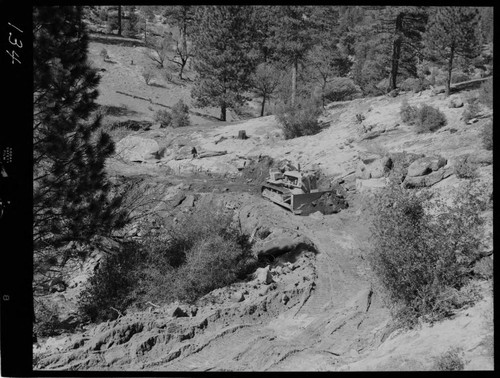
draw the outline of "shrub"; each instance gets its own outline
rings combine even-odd
[[[338,77],[329,82],[326,87],[323,95],[324,99],[331,102],[340,101],[345,101],[354,99],[357,95],[361,93],[360,88],[349,78],[342,77]]]
[[[155,73],[153,69],[149,68],[144,68],[141,74],[144,79],[146,84],[149,85],[150,85],[151,82],[155,75]]]
[[[410,91],[416,92],[420,92],[430,87],[430,81],[424,78],[407,78],[398,86],[401,90],[409,92]]]
[[[160,109],[155,113],[154,117],[154,121],[160,123],[162,128],[165,128],[172,125],[172,114],[168,111],[163,109]]]
[[[107,256],[99,270],[90,278],[88,285],[81,293],[79,299],[79,312],[85,317],[94,322],[105,321],[111,319],[116,319],[118,315],[117,310],[123,313],[134,300],[129,294],[132,290],[133,286],[139,281],[137,278],[137,267],[140,266],[144,254],[135,242],[129,242],[124,244],[123,248],[120,252]]]
[[[409,105],[407,99],[404,99],[401,104],[400,110],[400,114],[402,121],[403,122],[409,125],[411,125],[415,123],[417,118],[418,108],[413,106]]]
[[[436,321],[452,314],[458,308],[464,306],[459,290],[469,282],[470,264],[475,258],[477,249],[482,245],[480,228],[483,223],[480,213],[485,209],[484,189],[468,183],[452,198],[451,205],[431,197],[427,191],[417,191],[402,188],[394,183],[386,190],[376,195],[372,203],[373,217],[372,229],[373,245],[373,253],[369,256],[372,266],[391,299],[396,320],[403,326],[413,326],[421,319],[428,321]]]
[[[474,165],[469,162],[468,162],[466,158],[464,158],[456,161],[454,167],[454,172],[457,177],[463,179],[474,179],[478,177],[477,169]]]
[[[44,303],[40,301],[34,301],[35,322],[33,328],[33,332],[39,337],[48,337],[57,335],[61,333],[61,324],[58,318],[58,306],[55,304]]]
[[[356,116],[356,122],[357,124],[361,124],[366,118],[363,114],[359,113],[357,113]]]
[[[467,99],[467,103],[462,115],[462,118],[466,123],[472,119],[477,117],[481,110],[479,102],[477,98],[472,97]]]
[[[490,79],[483,83],[482,85],[479,92],[479,102],[487,106],[491,109],[493,106],[493,81],[494,80]]]
[[[276,108],[276,117],[284,133],[285,139],[290,139],[302,136],[317,134],[321,129],[317,118],[322,114],[322,109],[315,100],[299,100],[297,104],[293,106],[290,104],[282,104]]]
[[[462,72],[453,72],[451,78],[451,83],[453,84],[463,82],[470,80],[470,78],[466,73]]]
[[[104,48],[103,48],[100,53],[100,55],[105,61],[110,59],[110,58],[106,49]]]
[[[116,318],[117,310],[123,313],[132,306],[143,309],[146,302],[163,303],[178,300],[193,302],[201,296],[216,288],[225,286],[245,277],[249,273],[255,269],[257,260],[252,256],[247,236],[241,233],[232,221],[232,214],[227,212],[224,208],[207,204],[193,214],[185,214],[179,218],[178,223],[170,226],[162,233],[153,232],[145,226],[143,230],[144,236],[140,241],[132,241],[125,244],[121,252],[108,257],[105,263],[90,280],[90,284],[80,296],[80,310],[92,321],[96,321]]]
[[[175,127],[180,127],[189,126],[190,124],[189,111],[189,107],[185,104],[184,103],[182,99],[181,99],[173,106],[172,111],[172,126]]]
[[[490,152],[493,148],[493,124],[490,120],[490,122],[485,123],[480,133],[480,138],[481,136],[483,146],[486,150],[490,150]]]
[[[456,348],[451,348],[446,352],[442,354],[436,358],[432,367],[432,370],[439,371],[459,371],[464,370],[465,364],[463,358],[463,352],[461,348],[455,347]]]
[[[445,115],[438,109],[426,104],[422,104],[418,109],[416,118],[415,123],[417,133],[432,132],[446,125],[447,121]]]

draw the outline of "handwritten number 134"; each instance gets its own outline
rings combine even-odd
[[[17,39],[15,37],[13,42],[11,38],[12,37],[12,33],[10,31],[8,39],[9,43],[18,48],[22,48],[23,46],[22,41]],[[19,59],[18,60],[19,56],[18,53],[14,50],[13,49],[11,53],[10,51],[6,50],[7,54],[12,57],[12,64],[14,64],[14,62],[21,63]],[[9,25],[21,33],[23,33],[23,31],[18,28],[10,23],[8,23]]]

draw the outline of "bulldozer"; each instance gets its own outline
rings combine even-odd
[[[298,170],[290,170],[274,168],[270,168],[269,173],[269,177],[261,188],[261,195],[273,202],[289,210],[296,215],[307,215],[314,212],[319,211],[324,214],[329,214],[338,212],[348,207],[345,197],[345,191],[339,186],[333,189],[325,190],[322,191],[318,189],[316,174],[313,172],[303,173]]]

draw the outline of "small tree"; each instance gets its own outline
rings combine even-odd
[[[159,68],[164,68],[164,64],[168,57],[168,42],[166,38],[155,37],[157,38],[152,38],[148,39],[148,43],[146,45],[148,49],[146,50],[145,55],[157,64]]]
[[[184,103],[182,99],[176,103],[172,109],[172,126],[175,127],[181,127],[188,126],[190,125],[189,112],[189,107],[185,104]]]
[[[160,124],[163,129],[164,128],[170,126],[172,122],[172,114],[168,111],[163,109],[159,109],[155,114],[154,118],[155,122],[161,123]]]
[[[172,42],[175,44],[174,57],[168,60],[179,66],[179,77],[182,81],[182,76],[187,63],[192,55],[192,48],[188,40],[190,35],[192,34],[195,20],[194,7],[189,5],[183,5],[181,6],[170,6],[165,9],[164,15],[169,24],[173,26],[177,26],[180,34],[179,38],[172,38]]]
[[[425,41],[430,58],[435,60],[447,67],[446,94],[449,97],[452,77],[452,71],[457,57],[462,57],[468,59],[472,59],[479,56],[481,45],[480,41],[479,14],[477,8],[459,7],[439,7],[434,9],[426,32]]]
[[[155,71],[151,68],[147,67],[143,69],[141,74],[144,79],[146,84],[149,85],[154,77],[155,77]]]
[[[271,99],[276,91],[282,79],[281,74],[278,70],[271,65],[266,63],[261,63],[257,68],[255,72],[251,77],[253,89],[256,95],[262,98],[261,112],[260,114],[261,118],[264,115],[265,103]]]

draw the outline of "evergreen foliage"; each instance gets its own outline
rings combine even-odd
[[[173,106],[172,111],[172,125],[174,128],[179,127],[183,127],[188,126],[190,125],[189,112],[189,107],[184,103],[182,99],[181,99]]]
[[[296,105],[288,104],[280,104],[276,111],[276,118],[284,133],[285,139],[290,139],[302,136],[313,135],[321,131],[321,127],[318,121],[318,117],[322,114],[322,107],[318,102],[312,99],[301,99]]]
[[[480,18],[477,8],[461,7],[436,7],[433,11],[426,33],[425,42],[430,58],[443,65],[447,70],[446,91],[446,95],[450,95],[450,88],[452,77],[452,71],[458,57],[468,59],[472,59],[480,55],[481,49],[481,41],[479,24]]]
[[[451,205],[435,198],[431,200],[428,192],[418,192],[412,189],[403,189],[396,183],[376,196],[373,202],[373,254],[369,257],[376,273],[387,290],[395,308],[396,319],[406,326],[412,326],[420,319],[435,321],[451,315],[457,309],[469,304],[475,297],[473,293],[467,291],[471,270],[470,264],[476,257],[477,250],[481,247],[481,227],[483,220],[480,215],[486,205],[484,187],[479,187],[469,182],[454,194]]]
[[[299,66],[306,58],[308,53],[318,40],[318,33],[314,32],[317,27],[314,7],[306,6],[279,6],[273,8],[275,21],[271,26],[269,43],[276,52],[278,59],[288,65],[292,69],[291,92],[291,99],[283,99],[285,102],[290,101],[293,107],[297,96],[297,78]]]
[[[195,105],[200,107],[215,106],[220,108],[221,112],[220,117],[222,121],[226,121],[226,112],[228,108],[243,104],[246,99],[245,93],[251,86],[250,77],[255,67],[255,58],[250,54],[253,49],[251,22],[252,8],[237,6],[208,6],[198,8],[196,14],[198,27],[197,32],[193,37],[194,59],[194,68],[198,74],[198,78],[192,91],[192,96],[195,100]]]
[[[33,17],[34,123],[33,129],[34,143],[34,166],[33,223],[35,250],[39,247],[41,242],[51,244],[64,240],[87,239],[97,234],[108,234],[113,228],[121,225],[125,220],[124,214],[119,211],[120,197],[110,198],[109,187],[104,169],[105,160],[114,152],[114,145],[109,135],[100,131],[100,116],[93,118],[92,114],[96,109],[97,88],[99,77],[96,70],[90,67],[87,57],[88,37],[82,18],[82,8],[71,6],[35,7]]]

